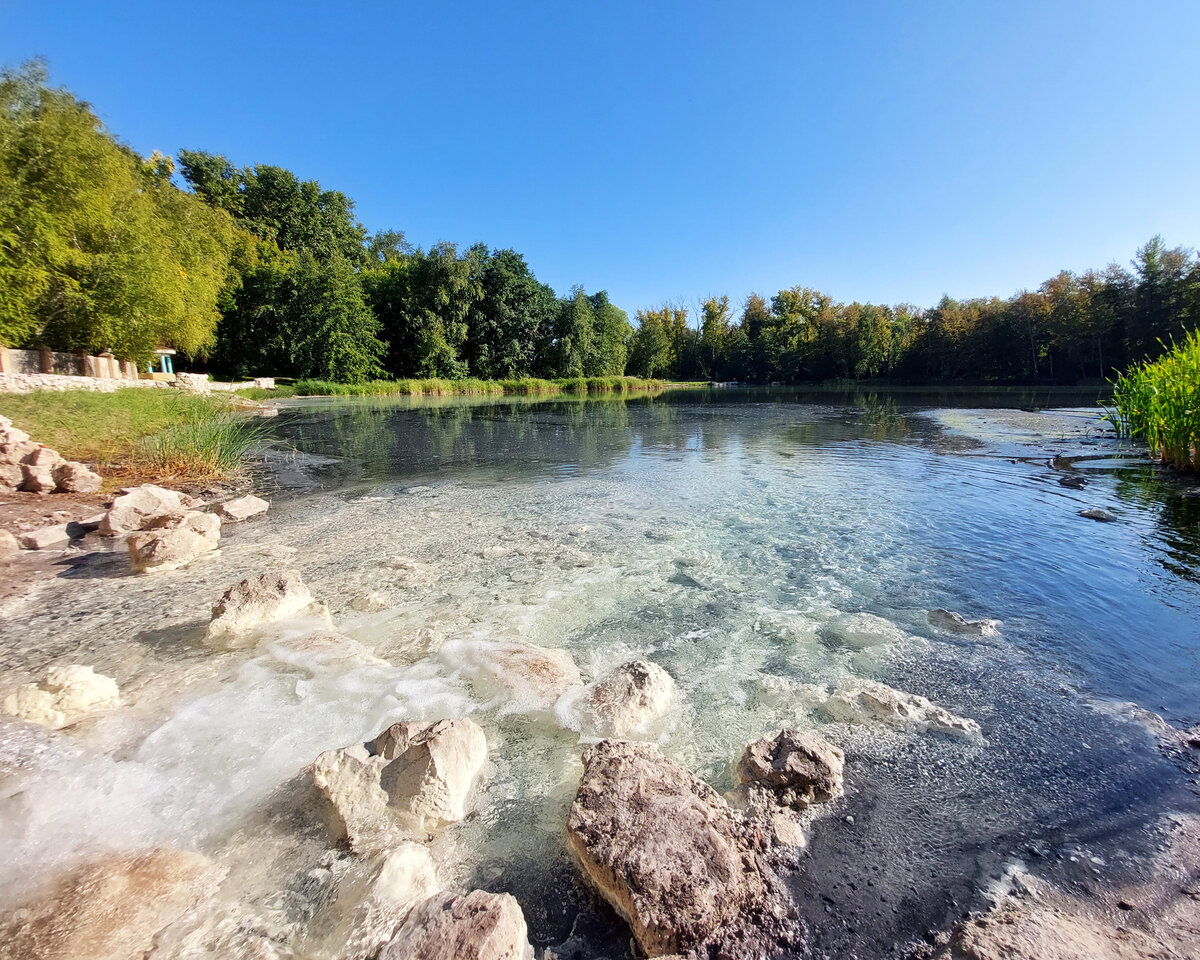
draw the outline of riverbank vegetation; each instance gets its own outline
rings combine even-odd
[[[532,396],[625,394],[660,391],[664,385],[662,381],[628,377],[613,376],[549,379],[531,378],[497,380],[465,379],[413,379],[375,380],[358,383],[344,383],[316,380],[301,380],[285,387],[277,387],[275,391],[238,391],[243,395],[264,400],[284,390],[283,396],[330,396],[334,395],[365,396],[399,395],[426,396],[481,395],[485,396],[514,395]]]
[[[1135,365],[1117,379],[1110,418],[1121,434],[1146,442],[1153,454],[1169,465],[1184,471],[1200,470],[1197,451],[1200,446],[1200,332],[1193,331],[1159,360]]]
[[[452,392],[498,392],[471,383],[622,377],[763,382],[885,378],[914,382],[1059,383],[1106,379],[1130,364],[1161,355],[1160,343],[1181,338],[1200,321],[1200,259],[1155,237],[1137,251],[1130,269],[1116,264],[1082,273],[1061,272],[1037,287],[1008,297],[944,298],[933,307],[843,302],[809,286],[794,286],[767,297],[752,292],[738,305],[728,295],[712,296],[694,309],[674,303],[638,310],[633,322],[605,294],[576,287],[563,296],[538,280],[520,253],[483,244],[415,246],[399,230],[370,231],[357,219],[353,199],[273,165],[238,166],[223,155],[195,149],[142,158],[106,131],[89,106],[64,89],[49,87],[45,64],[35,61],[0,77],[0,344],[112,351],[124,359],[146,361],[156,346],[174,346],[186,366],[238,379],[258,375],[352,385],[363,392],[431,392],[402,385],[453,381]]]
[[[128,388],[109,393],[81,391],[48,392],[0,396],[0,413],[11,418],[16,426],[69,459],[95,463],[110,485],[143,480],[200,482],[236,476],[242,469],[244,456],[262,434],[258,421],[236,412],[229,396],[203,396],[175,391]]]

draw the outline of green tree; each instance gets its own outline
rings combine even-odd
[[[482,244],[472,247],[468,255],[481,295],[471,304],[468,317],[469,335],[466,350],[471,372],[476,376],[497,379],[522,377],[537,372],[553,375],[557,373],[552,349],[554,321],[558,312],[558,302],[552,288],[537,281],[523,257],[511,249],[493,251],[490,255]]]

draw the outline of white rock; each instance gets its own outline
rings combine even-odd
[[[216,515],[197,511],[155,517],[149,521],[145,529],[128,537],[126,540],[134,572],[164,571],[174,569],[216,549],[219,543],[221,521]]]
[[[251,644],[253,632],[263,625],[300,614],[312,606],[314,600],[299,571],[292,568],[249,577],[230,587],[212,609],[212,617],[206,633],[206,644],[219,649],[231,649]]]
[[[570,653],[561,649],[544,648],[519,640],[456,640],[444,644],[438,655],[446,663],[471,675],[473,680],[486,686],[496,686],[516,695],[517,700],[534,709],[547,710],[570,688],[582,685],[582,677]]]
[[[658,665],[645,660],[636,660],[625,664],[600,681],[587,686],[583,699],[584,708],[591,724],[600,735],[622,737],[632,732],[643,730],[667,711],[675,700],[676,686],[670,675]]]
[[[405,923],[379,955],[379,960],[532,960],[533,952],[528,940],[527,926],[518,902],[509,894],[496,894],[476,890],[464,895],[444,893],[431,898],[414,910]]]
[[[247,495],[242,497],[219,504],[216,510],[223,520],[231,522],[241,522],[256,516],[266,513],[269,508],[269,502],[253,495]]]
[[[23,548],[33,550],[38,550],[68,544],[71,538],[66,524],[58,524],[31,531],[21,533],[17,539]]]
[[[320,925],[327,948],[321,953],[341,960],[371,960],[390,939],[415,907],[437,893],[439,886],[432,857],[427,846],[402,840],[385,853],[365,864],[365,877],[343,876],[339,883],[335,909],[336,919],[327,919]]]
[[[0,559],[8,559],[20,551],[20,544],[17,537],[7,530],[0,530]]]
[[[352,599],[350,605],[355,610],[361,612],[379,612],[388,608],[388,602],[383,596],[374,592],[369,593],[357,596]]]
[[[990,619],[968,620],[956,612],[940,608],[929,611],[928,616],[928,621],[931,625],[957,633],[985,637],[993,637],[998,636],[999,620]]]
[[[101,476],[88,468],[84,464],[76,462],[64,462],[55,466],[52,472],[58,492],[87,493],[93,493],[98,492],[102,484]]]
[[[921,696],[900,691],[879,682],[863,679],[841,680],[822,708],[825,714],[834,721],[850,723],[879,722],[895,728],[919,732],[934,731],[976,740],[981,734],[979,725],[973,720],[957,716]]]
[[[26,684],[4,699],[3,708],[6,714],[56,729],[73,724],[94,711],[119,705],[119,689],[114,679],[96,673],[91,666],[71,665],[52,668],[41,684]]]
[[[187,502],[184,496],[178,492],[152,484],[146,484],[129,490],[115,499],[99,527],[99,532],[104,535],[117,536],[143,530],[153,519],[181,512],[186,509]]]

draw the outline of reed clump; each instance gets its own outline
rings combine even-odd
[[[1115,384],[1113,406],[1106,416],[1122,436],[1144,441],[1156,457],[1179,470],[1196,472],[1200,467],[1196,452],[1200,441],[1200,331],[1191,331],[1182,344],[1176,344],[1161,359],[1136,364],[1119,377]]]

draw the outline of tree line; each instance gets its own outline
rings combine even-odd
[[[752,293],[736,309],[727,295],[710,297],[693,310],[673,303],[636,312],[636,328],[603,291],[589,294],[578,286],[562,297],[538,279],[517,251],[446,243],[414,248],[398,230],[367,231],[348,196],[273,165],[236,166],[222,155],[196,150],[143,158],[106,131],[87,103],[48,83],[45,63],[34,61],[0,75],[0,344],[111,352],[142,362],[159,346],[173,346],[200,368],[238,378],[257,374],[354,382],[383,377],[512,378],[632,375],[686,380],[795,381],[829,378],[1043,382],[1102,378],[1136,360],[1156,355],[1200,321],[1200,259],[1155,237],[1139,250],[1131,266],[1059,275],[1009,298],[944,299],[932,308],[839,302],[817,290],[797,285],[768,298]]]

